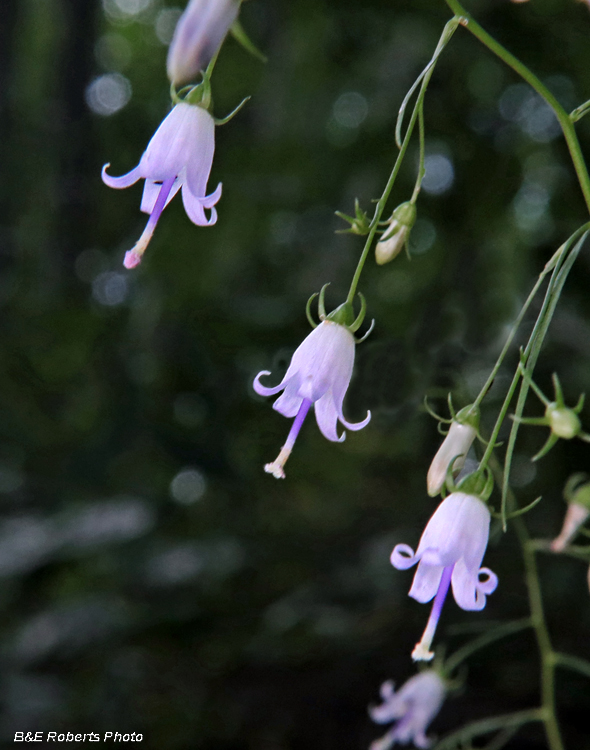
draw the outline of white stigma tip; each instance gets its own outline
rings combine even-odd
[[[266,464],[264,467],[265,472],[271,474],[278,479],[285,479],[285,473],[282,466],[276,460],[275,462]]]
[[[434,652],[429,651],[427,646],[420,641],[415,647],[411,655],[411,656],[414,661],[431,661],[435,655]]]

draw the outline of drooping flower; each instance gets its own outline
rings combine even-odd
[[[457,491],[449,495],[439,506],[429,521],[421,537],[416,554],[407,544],[398,544],[392,552],[391,562],[398,570],[405,570],[418,563],[409,595],[423,604],[434,599],[431,614],[421,640],[416,646],[412,654],[413,660],[431,660],[434,655],[430,648],[446,596],[451,584],[456,603],[464,610],[480,610],[485,607],[487,594],[491,594],[497,587],[498,578],[490,569],[480,567],[486,550],[489,535],[490,513],[486,504],[477,496]]]
[[[352,376],[355,352],[355,340],[351,331],[345,326],[331,320],[323,320],[307,337],[295,351],[283,380],[276,387],[265,387],[260,382],[261,377],[269,375],[270,371],[262,371],[256,376],[253,386],[257,393],[264,396],[271,396],[283,391],[282,395],[273,403],[273,408],[286,417],[294,419],[290,432],[276,460],[264,466],[266,472],[277,478],[285,478],[284,467],[309,409],[313,404],[318,427],[327,440],[340,442],[345,439],[345,433],[339,436],[337,430],[338,420],[350,430],[360,430],[368,424],[371,416],[369,411],[365,420],[358,423],[350,423],[343,417],[343,401]]]
[[[175,86],[187,83],[195,79],[199,72],[204,70],[221,45],[230,27],[237,17],[240,6],[240,0],[191,0],[178,21],[169,50],[167,62],[168,77]]]
[[[451,423],[449,431],[436,454],[430,466],[427,476],[427,491],[430,496],[436,496],[441,490],[445,482],[450,463],[454,460],[452,470],[458,472],[463,468],[467,454],[476,436],[479,420],[479,410],[470,406],[459,411]]]
[[[405,745],[411,742],[418,748],[429,748],[432,742],[426,735],[427,728],[440,709],[445,698],[446,688],[443,680],[435,670],[429,669],[411,677],[396,693],[394,689],[394,683],[390,681],[383,683],[380,690],[382,704],[369,708],[369,714],[374,722],[381,724],[397,722],[385,735],[371,744],[370,750],[387,750],[398,742]]]
[[[214,153],[214,120],[211,114],[201,106],[181,102],[176,105],[162,122],[149,143],[137,167],[121,177],[111,177],[106,171],[110,164],[105,164],[102,170],[102,179],[111,188],[126,188],[145,177],[145,182],[140,210],[150,215],[144,231],[135,246],[126,253],[124,262],[125,268],[133,268],[139,264],[152,236],[163,209],[181,188],[185,211],[192,222],[200,226],[212,226],[217,220],[217,213],[214,207],[221,196],[222,187],[220,182],[213,194],[205,195]],[[205,209],[211,209],[210,219],[206,216]]]

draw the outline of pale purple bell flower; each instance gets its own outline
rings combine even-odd
[[[480,610],[485,607],[487,594],[491,594],[497,587],[498,577],[488,568],[480,567],[486,550],[489,536],[490,514],[488,507],[479,497],[458,491],[451,494],[441,503],[429,521],[421,537],[416,553],[406,544],[397,544],[391,555],[391,565],[402,571],[419,563],[409,592],[410,596],[423,604],[435,598],[430,616],[421,640],[416,646],[412,654],[414,660],[431,660],[435,654],[430,649],[444,602],[450,585],[456,602],[463,610]]]
[[[240,0],[191,0],[177,23],[169,50],[167,61],[168,77],[175,86],[191,82],[206,67],[221,45],[230,27],[237,17],[240,6]]]
[[[164,208],[181,188],[185,211],[192,222],[200,226],[212,226],[217,220],[217,213],[214,207],[221,196],[222,186],[220,182],[213,194],[205,195],[214,153],[214,120],[211,114],[201,106],[180,102],[171,111],[160,125],[150,141],[137,166],[128,173],[119,177],[111,177],[106,171],[110,164],[105,164],[102,170],[102,180],[111,188],[125,188],[145,177],[145,181],[140,210],[150,215],[144,231],[134,247],[126,253],[124,262],[125,268],[133,268],[139,264]],[[206,216],[205,209],[211,209],[210,219]]]
[[[323,435],[330,441],[343,442],[346,433],[338,436],[337,429],[338,420],[349,430],[359,430],[367,425],[371,417],[370,411],[364,420],[358,423],[350,423],[343,417],[343,401],[352,376],[355,352],[355,340],[353,334],[344,326],[326,319],[312,331],[295,351],[283,380],[276,387],[265,387],[260,382],[260,377],[270,375],[270,371],[260,371],[254,381],[253,386],[258,395],[269,396],[285,391],[274,403],[272,407],[286,417],[295,418],[288,437],[275,461],[265,465],[265,471],[277,478],[285,478],[284,467],[309,409],[313,405],[318,426]]]
[[[393,681],[388,681],[382,684],[380,692],[383,703],[369,708],[370,717],[375,723],[383,724],[397,722],[384,736],[371,743],[370,750],[388,750],[397,743],[405,745],[411,742],[419,749],[429,748],[433,742],[426,736],[427,728],[439,711],[445,698],[446,690],[444,681],[436,671],[430,669],[413,676],[395,693]]]

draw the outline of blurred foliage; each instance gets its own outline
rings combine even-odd
[[[118,175],[134,166],[169,106],[165,45],[178,11],[173,0],[3,0],[0,22],[0,473],[1,678],[4,709],[0,725],[3,742],[21,730],[142,731],[150,748],[238,750],[365,748],[378,733],[365,712],[384,678],[401,682],[414,672],[409,657],[429,612],[407,596],[412,574],[393,571],[388,556],[395,542],[415,543],[434,506],[425,491],[425,473],[440,438],[421,404],[426,393],[441,412],[449,389],[460,407],[477,393],[524,298],[551,252],[585,219],[585,206],[556,123],[526,87],[461,28],[445,52],[432,80],[426,104],[427,152],[447,174],[446,187],[423,192],[411,241],[414,255],[381,268],[369,261],[361,283],[376,330],[357,350],[357,370],[345,409],[351,420],[373,410],[371,425],[337,446],[324,440],[310,417],[280,483],[261,471],[283,444],[289,424],[251,390],[252,377],[263,368],[279,375],[308,329],[304,302],[327,281],[330,307],[343,301],[363,238],[333,233],[343,227],[333,211],[352,213],[355,197],[367,211],[380,194],[395,156],[394,123],[403,95],[428,59],[448,14],[443,0],[251,0],[243,6],[242,24],[270,60],[263,66],[229,38],[214,75],[215,113],[223,117],[247,94],[253,98],[233,122],[219,129],[211,185],[224,181],[217,226],[207,230],[192,226],[177,199],[165,210],[141,268],[126,273],[121,259],[143,229],[139,187],[110,191],[99,180],[102,163]],[[570,109],[590,98],[590,11],[585,2],[537,0],[518,6],[501,0],[475,0],[469,8],[486,28],[536,72]],[[473,719],[537,704],[537,657],[532,634],[522,633],[475,656],[461,694],[449,699],[432,728],[439,735]],[[568,283],[538,369],[540,385],[549,392],[551,373],[557,369],[570,403],[590,382],[590,255],[587,247]],[[544,429],[522,428],[513,475],[522,504],[544,495],[528,519],[535,535],[555,536],[565,510],[560,491],[569,474],[589,467],[590,449],[579,441],[558,445],[537,467],[528,460],[546,438]],[[549,621],[557,648],[589,657],[590,598],[583,564],[555,557],[540,559]],[[486,560],[501,582],[483,614],[464,613],[449,600],[439,634],[452,648],[465,641],[467,628],[528,613],[521,561],[514,535],[494,531]],[[590,748],[586,727],[590,696],[585,678],[559,673],[560,716],[569,748]],[[515,351],[484,404],[485,432],[517,360]],[[417,160],[413,146],[387,211],[410,196]],[[524,728],[508,748],[544,748],[541,730]],[[590,118],[578,124],[583,148],[590,157]]]

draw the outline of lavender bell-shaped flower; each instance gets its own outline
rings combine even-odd
[[[282,395],[273,403],[273,408],[286,417],[294,419],[290,432],[276,460],[264,466],[265,470],[276,478],[285,478],[284,468],[307,413],[313,404],[318,426],[323,435],[330,441],[342,442],[345,438],[345,433],[339,436],[337,430],[338,420],[349,430],[360,430],[369,423],[371,416],[369,410],[365,419],[357,423],[348,422],[343,415],[343,401],[352,376],[355,352],[355,338],[353,334],[361,324],[365,313],[364,298],[361,312],[354,323],[347,323],[352,313],[352,306],[347,303],[334,310],[326,319],[321,291],[320,299],[320,317],[322,321],[306,338],[294,353],[284,378],[276,387],[266,387],[260,383],[260,378],[271,373],[265,370],[258,373],[253,384],[254,390],[260,395],[271,396],[283,391]]]
[[[186,213],[192,222],[200,226],[212,226],[217,220],[217,213],[214,207],[221,196],[222,187],[220,182],[213,194],[205,195],[214,153],[214,135],[215,123],[211,114],[202,106],[178,102],[163,121],[150,141],[137,167],[121,177],[113,177],[107,174],[108,163],[102,168],[102,179],[110,188],[126,188],[145,177],[145,182],[140,210],[150,215],[144,231],[135,246],[126,253],[124,262],[125,268],[133,268],[139,264],[152,236],[162,211],[178,191],[182,187],[182,197]],[[211,209],[210,219],[206,216],[205,209]]]
[[[440,709],[445,698],[446,690],[444,681],[436,671],[429,669],[411,677],[396,693],[394,689],[394,683],[390,681],[383,683],[380,690],[382,704],[369,708],[370,717],[375,723],[383,724],[397,722],[385,735],[371,744],[370,750],[387,750],[398,742],[405,745],[411,742],[418,748],[424,749],[430,747],[431,741],[426,735],[427,728]]]
[[[413,660],[431,660],[435,654],[430,649],[445,598],[451,585],[456,603],[464,610],[480,610],[485,607],[487,594],[491,594],[497,587],[498,577],[488,568],[480,567],[486,550],[489,535],[490,513],[486,504],[478,496],[457,491],[449,495],[439,506],[429,521],[421,537],[416,554],[407,544],[397,544],[391,555],[391,564],[401,571],[418,564],[409,595],[421,603],[429,602],[434,598],[431,614],[421,640],[416,646],[412,654]]]
[[[175,86],[187,83],[195,78],[199,72],[204,70],[221,45],[228,31],[238,14],[241,0],[191,0],[177,23],[168,54],[167,69],[169,78]]]

